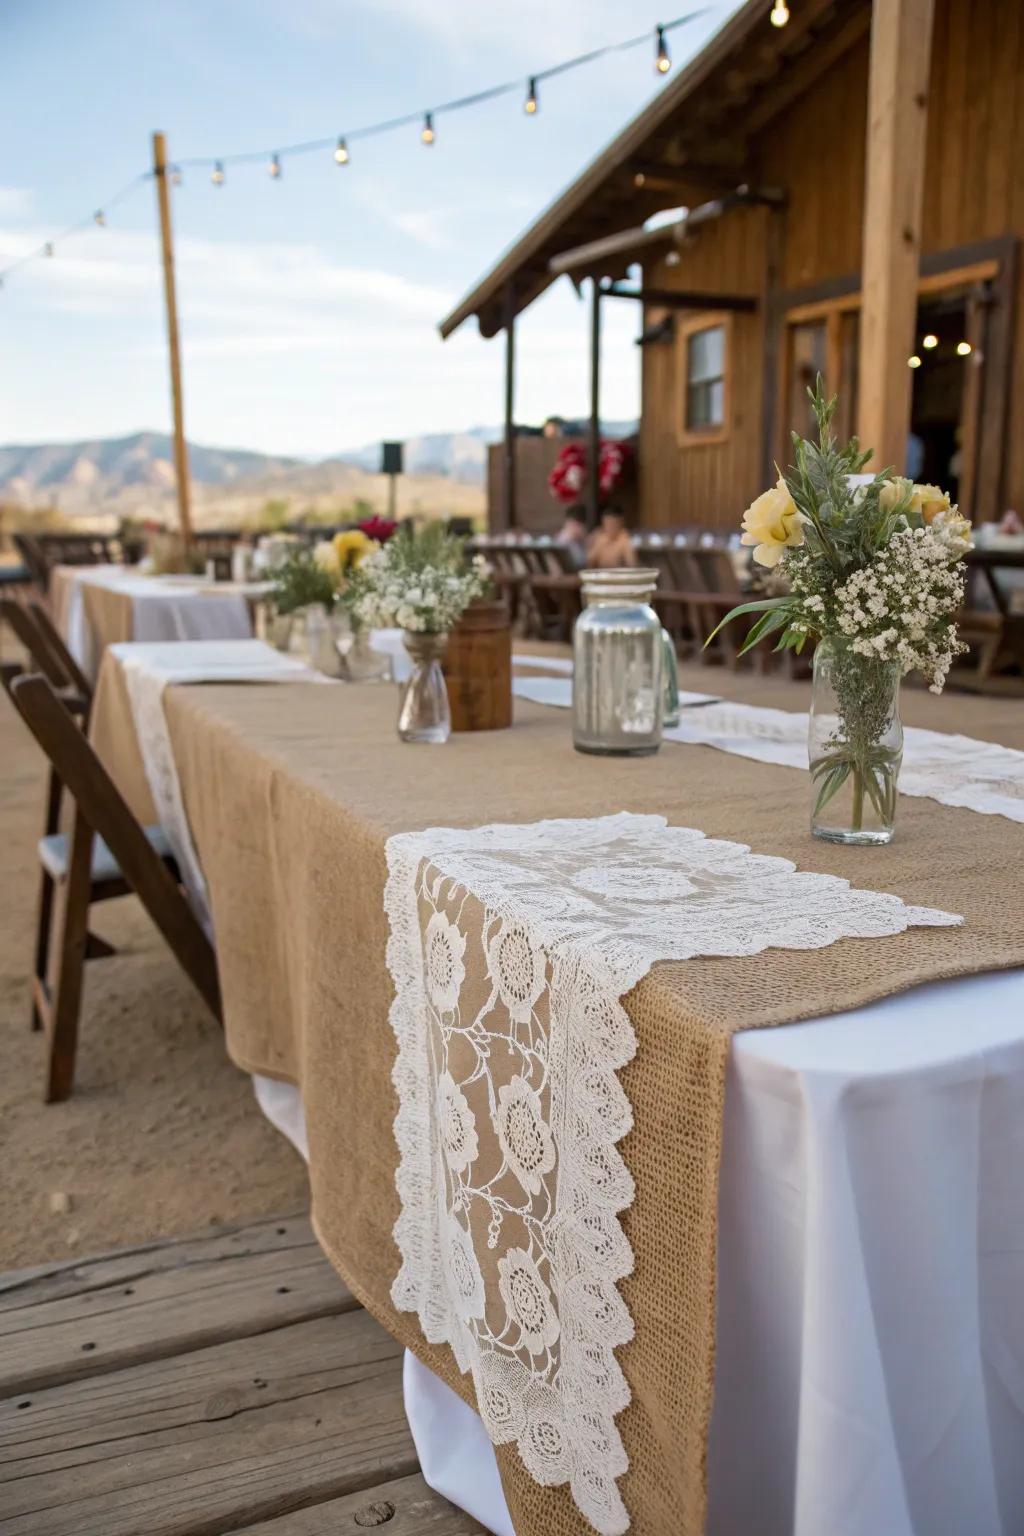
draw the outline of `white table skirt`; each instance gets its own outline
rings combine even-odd
[[[710,1536],[1019,1536],[1024,1530],[1024,972],[1014,971],[923,987],[840,1016],[735,1036],[728,1079],[719,1210],[719,1307],[715,1407],[709,1449]],[[514,1536],[493,1455],[480,1421],[440,1379],[407,1355],[404,1380],[406,1408],[426,1481],[500,1536]],[[298,1091],[257,1077],[255,1091],[264,1113],[308,1156]]]
[[[213,584],[196,577],[192,580],[141,576],[124,567],[84,567],[75,572],[68,592],[64,638],[74,658],[89,677],[95,680],[101,659],[86,614],[82,588],[86,584],[113,586],[130,597],[133,610],[132,640],[150,642],[236,640],[252,637],[252,622],[247,600],[241,591],[218,591]]]

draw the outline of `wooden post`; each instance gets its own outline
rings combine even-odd
[[[594,276],[591,289],[590,340],[590,406],[588,467],[587,521],[591,528],[597,527],[599,519],[600,398],[600,366],[601,290],[599,277]]]
[[[888,0],[872,7],[863,241],[858,430],[863,447],[873,449],[872,466],[877,469],[889,465],[903,471],[911,417],[912,375],[907,360],[914,350],[926,144],[927,109],[934,0]]]
[[[192,536],[188,453],[184,430],[182,381],[174,269],[174,260],[165,135],[156,131],[153,135],[153,163],[160,223],[172,397],[174,458],[180,531],[186,548],[190,545]]]
[[[514,415],[515,403],[515,305],[513,284],[508,282],[504,292],[504,325],[506,340],[505,406],[504,421],[503,466],[503,501],[504,529],[516,526],[516,445]]]

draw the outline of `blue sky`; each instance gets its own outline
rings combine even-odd
[[[659,88],[651,44],[543,84],[538,115],[527,118],[518,95],[436,120],[437,142],[426,150],[413,127],[352,146],[352,163],[339,169],[328,152],[286,160],[280,182],[271,181],[263,163],[229,169],[225,187],[213,188],[205,172],[192,172],[173,194],[188,435],[198,442],[320,456],[377,439],[498,422],[502,413],[502,342],[483,342],[473,321],[443,344],[435,324],[514,237]],[[679,0],[670,12],[619,0],[109,0],[3,0],[0,17],[0,267],[86,214],[149,163],[151,130],[164,129],[172,157],[226,154],[330,135],[535,71],[570,55],[639,33],[692,7]],[[146,182],[108,220],[11,276],[0,296],[0,442],[59,440],[168,427],[169,407],[153,187]],[[587,410],[586,313],[565,278],[525,315],[520,331],[517,418],[526,421]],[[632,416],[639,400],[634,306],[607,306],[602,413]],[[735,7],[721,0],[703,18],[670,34],[675,64],[696,50]]]

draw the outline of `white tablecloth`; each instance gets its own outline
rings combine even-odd
[[[735,1037],[728,1084],[719,1213],[719,1311],[715,1409],[710,1443],[708,1536],[1022,1536],[1024,1518],[1024,973],[1015,971],[924,987],[847,1014]],[[479,1421],[450,1389],[409,1355],[405,1373],[406,1406],[426,1480],[500,1536],[513,1536],[489,1442]],[[256,1078],[257,1099],[270,1118],[306,1153],[299,1094],[283,1084]]]
[[[96,679],[101,656],[87,619],[82,590],[84,584],[113,586],[130,597],[133,610],[132,640],[146,642],[228,640],[245,639],[252,635],[251,613],[243,590],[222,590],[201,578],[144,577],[123,566],[88,566],[75,570],[68,595],[64,637],[70,651],[89,678]]]

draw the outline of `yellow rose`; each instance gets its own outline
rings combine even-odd
[[[341,568],[338,555],[332,542],[325,540],[317,543],[313,551],[314,563],[335,581],[340,575]]]
[[[879,505],[885,511],[891,511],[908,497],[914,489],[910,480],[902,476],[894,476],[883,485],[879,494]]]
[[[354,529],[334,535],[333,548],[341,571],[355,569],[377,545],[362,530]]]
[[[925,524],[930,525],[939,512],[947,512],[951,510],[950,495],[939,487],[931,484],[914,484],[911,499],[910,510],[919,512]]]
[[[782,557],[787,547],[799,546],[805,541],[800,515],[784,479],[780,476],[777,485],[757,498],[744,514],[741,544],[755,547],[753,557],[756,562],[767,567],[774,567]]]

